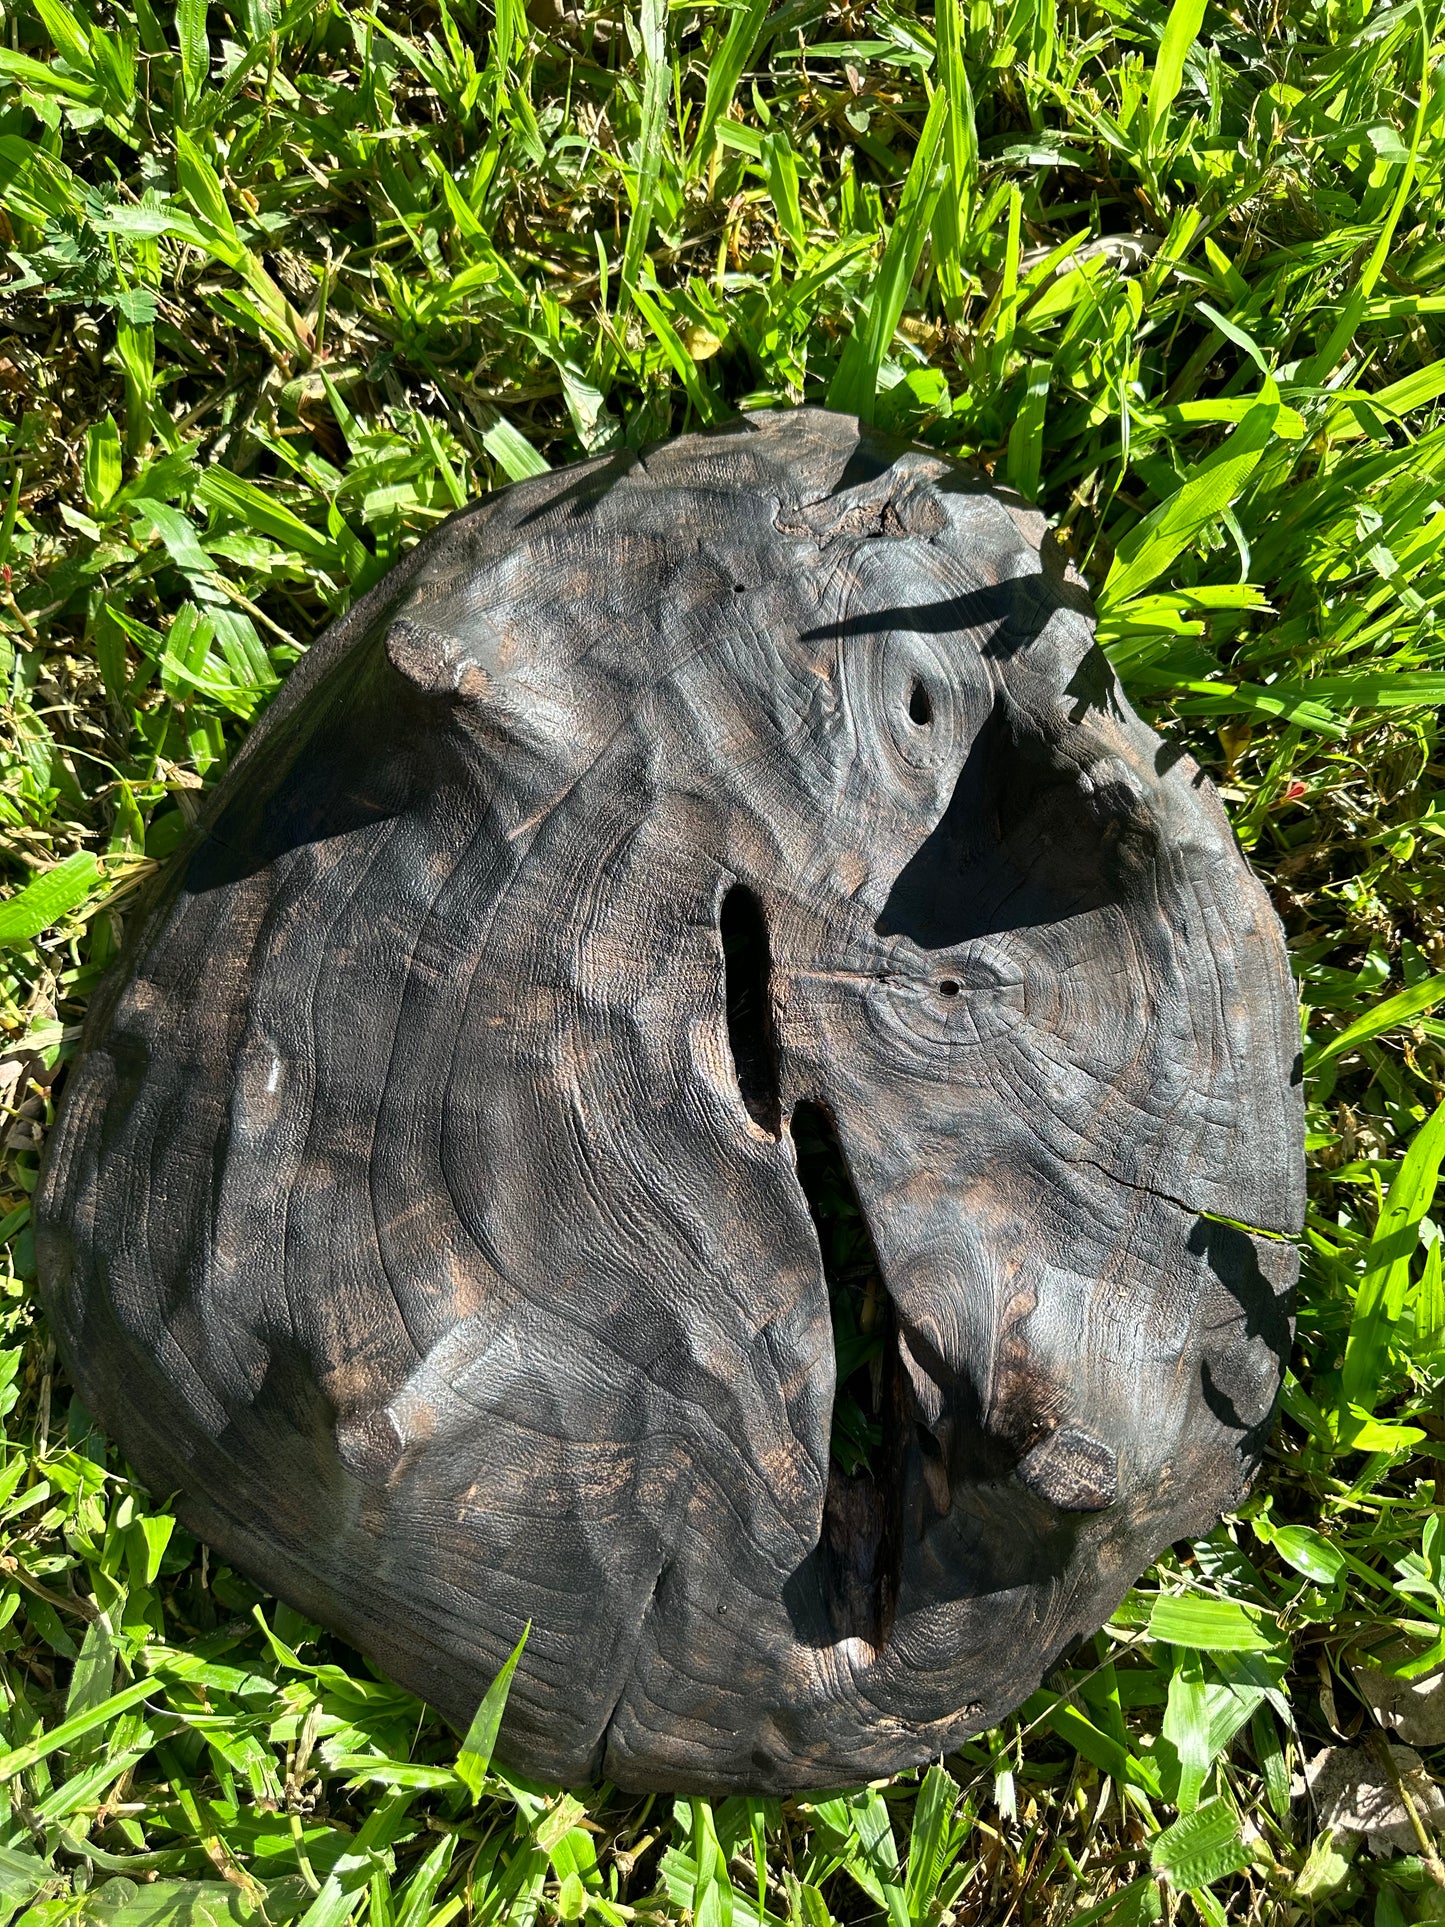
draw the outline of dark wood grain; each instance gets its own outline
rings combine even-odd
[[[1244,1492],[1268,1427],[1287,1345],[1303,1178],[1297,1018],[1278,925],[1200,771],[1135,718],[1093,640],[1087,602],[1028,513],[969,471],[819,411],[778,412],[525,482],[450,519],[315,646],[251,738],[134,927],[72,1069],[41,1195],[39,1248],[48,1313],[83,1398],[195,1533],[462,1722],[530,1619],[501,1741],[503,1758],[546,1779],[703,1790],[849,1783],[914,1765],[1006,1715],[1169,1541],[1203,1529]],[[829,1467],[834,1352],[820,1247],[788,1125],[803,1103],[827,1118],[865,1218],[888,1300],[882,1443],[869,1470]]]

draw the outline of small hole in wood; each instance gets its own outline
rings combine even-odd
[[[960,994],[961,987],[958,981],[950,978],[946,978],[940,981],[938,988],[941,995],[948,998],[953,998]]]
[[[928,690],[920,678],[914,678],[910,691],[908,709],[910,719],[917,727],[928,727],[933,719],[933,705]]]
[[[727,1031],[740,1096],[751,1118],[775,1137],[781,1132],[781,1117],[769,990],[771,963],[768,937],[761,904],[749,889],[738,883],[727,892],[720,909],[719,930],[723,954]]]

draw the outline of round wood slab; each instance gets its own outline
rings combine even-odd
[[[195,1534],[461,1723],[530,1621],[499,1753],[546,1780],[708,1791],[857,1783],[936,1756],[1008,1713],[1169,1542],[1204,1529],[1244,1491],[1267,1431],[1287,1345],[1303,1178],[1298,1023],[1279,927],[1199,769],[1135,718],[1093,639],[1088,605],[1031,513],[968,470],[819,410],[780,411],[527,481],[452,517],[317,642],[252,736],[133,927],[72,1068],[39,1205],[43,1292],[82,1399]],[[829,1454],[836,1365],[824,1257],[842,1216],[868,1248],[872,1448],[850,1472]]]

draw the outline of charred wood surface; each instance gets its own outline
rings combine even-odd
[[[1134,716],[1093,639],[1088,603],[1031,514],[968,470],[817,411],[770,414],[522,483],[451,518],[317,643],[250,739],[133,928],[72,1069],[41,1195],[39,1248],[49,1316],[81,1394],[149,1482],[216,1549],[461,1722],[530,1620],[500,1753],[544,1778],[671,1790],[776,1789],[858,1782],[935,1756],[1009,1712],[1170,1541],[1204,1529],[1245,1490],[1268,1427],[1287,1347],[1303,1178],[1297,1018],[1279,927],[1200,771]]]

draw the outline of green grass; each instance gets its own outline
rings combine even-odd
[[[0,4],[0,189],[9,229],[0,307],[0,652],[9,700],[0,752],[3,1229],[10,1241],[0,1512],[0,1919],[397,1926],[684,1917],[706,1927],[778,1922],[1355,1921],[1371,1927],[1445,1917],[1445,1870],[1427,1833],[1376,1858],[1289,1794],[1302,1760],[1333,1744],[1379,1762],[1361,1663],[1403,1652],[1423,1675],[1445,1660],[1445,1539],[1436,1505],[1445,1435],[1441,1230],[1431,1215],[1445,1127],[1445,781],[1434,705],[1445,700],[1445,357],[1445,83],[1438,6],[1319,0],[894,5],[822,0],[602,7],[346,0],[133,0],[133,7]],[[317,631],[427,527],[476,493],[588,452],[800,398],[829,401],[986,466],[1044,507],[1098,597],[1102,636],[1135,701],[1209,768],[1286,922],[1303,998],[1312,1179],[1297,1349],[1262,1481],[1240,1515],[1147,1574],[1108,1630],[1004,1726],[923,1774],[833,1799],[719,1804],[535,1789],[492,1767],[358,1659],[212,1561],[129,1480],[70,1396],[32,1302],[27,1203],[52,1090],[139,882],[174,845],[250,723]]]

